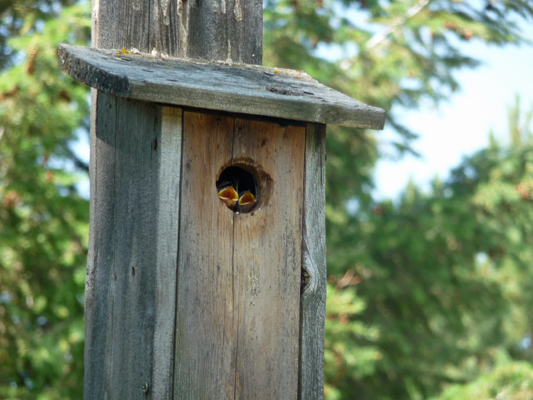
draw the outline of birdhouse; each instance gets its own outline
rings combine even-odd
[[[322,399],[326,273],[325,250],[325,135],[327,123],[362,128],[383,129],[385,111],[363,104],[319,83],[302,71],[227,62],[205,62],[140,53],[134,50],[107,50],[60,45],[59,52],[60,67],[70,75],[92,87],[99,100],[92,119],[91,173],[91,227],[87,285],[85,381],[96,398],[135,398],[150,395],[154,398],[207,399],[233,398],[254,399]]]

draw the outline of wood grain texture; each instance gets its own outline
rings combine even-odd
[[[183,1],[183,14],[187,14],[181,19],[187,21],[188,33],[183,53],[178,56],[196,59],[213,60],[231,60],[235,62],[242,62],[252,64],[262,64],[262,0],[210,0],[208,1]]]
[[[182,134],[182,120],[183,112],[181,108],[163,107],[162,111],[161,134],[158,142],[152,142],[153,151],[159,151],[159,167],[158,180],[159,190],[157,202],[158,209],[157,240],[157,261],[155,273],[155,322],[153,340],[153,376],[150,390],[153,394],[152,399],[164,400],[171,399],[173,391],[174,349],[177,275],[177,258],[178,250],[180,191]]]
[[[111,361],[108,356],[111,346],[111,338],[110,334],[112,311],[110,288],[113,265],[113,256],[114,248],[113,244],[115,157],[114,134],[114,128],[116,124],[116,97],[92,90],[92,104],[99,106],[91,108],[91,131],[90,174],[91,178],[89,251],[88,256],[85,295],[85,316],[84,399],[104,398],[104,394],[111,388],[108,373]],[[113,129],[105,129],[109,124]]]
[[[266,67],[244,64],[228,65],[171,58],[163,60],[147,54],[140,55],[130,54],[116,56],[117,50],[99,50],[62,44],[59,48],[59,63],[62,69],[75,78],[90,86],[118,96],[147,101],[224,111],[312,122],[335,124],[360,128],[382,129],[385,121],[385,111],[379,108],[369,106],[321,84],[302,71]]]
[[[163,112],[161,107],[98,93],[91,154],[91,240],[86,291],[87,303],[85,365],[85,399],[105,398],[111,399],[171,399],[172,383],[174,324],[177,251],[179,177],[179,167],[181,140],[180,136],[179,111]],[[143,393],[141,386],[146,383],[150,386],[148,394]],[[158,371],[166,376],[153,376]]]
[[[184,116],[184,131],[181,218],[180,228],[174,399],[296,399],[298,383],[299,310],[305,133],[302,127],[282,127],[276,124],[188,112]],[[259,209],[249,214],[234,214],[218,199],[215,183],[222,166],[251,159],[271,177]]]
[[[305,128],[290,126],[284,127],[271,123],[237,119],[236,124],[233,154],[234,159],[250,158],[266,172],[272,180],[271,186],[264,189],[269,197],[253,214],[235,215],[234,241],[234,260],[236,297],[235,308],[238,330],[237,334],[236,399],[296,399],[298,383],[298,357],[302,227],[304,156],[305,148]]]
[[[181,191],[182,195],[180,223],[178,276],[174,399],[233,399],[235,379],[235,351],[236,341],[234,316],[233,225],[233,213],[218,199],[215,184],[219,168],[231,158],[234,118],[221,117],[185,112]]]
[[[160,53],[164,52],[172,56],[210,60],[230,60],[255,64],[262,64],[262,2],[258,0],[207,0],[203,1],[193,0],[93,0],[93,47],[102,48],[136,48],[142,52],[150,53],[153,49]]]
[[[308,124],[306,134],[305,184],[303,226],[302,260],[303,276],[304,285],[301,297],[300,328],[300,382],[298,398],[302,400],[322,400],[324,396],[323,390],[324,380],[324,349],[326,290],[326,257],[325,202],[326,126],[318,124]]]

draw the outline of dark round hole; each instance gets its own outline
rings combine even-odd
[[[217,192],[219,198],[228,208],[237,213],[247,213],[252,211],[257,203],[258,193],[257,181],[253,173],[238,166],[231,166],[224,169],[220,174],[219,178],[216,183]]]

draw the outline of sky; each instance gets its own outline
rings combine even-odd
[[[427,104],[416,110],[395,110],[395,115],[401,116],[400,121],[420,135],[413,143],[413,147],[422,157],[405,156],[399,160],[379,159],[374,174],[376,187],[373,193],[377,200],[390,199],[397,200],[410,180],[423,189],[428,189],[435,175],[444,181],[452,169],[464,158],[487,146],[490,131],[504,143],[507,143],[507,107],[515,102],[516,94],[520,95],[521,110],[525,112],[533,109],[533,46],[506,46],[502,48],[487,45],[475,40],[462,45],[466,53],[472,57],[483,61],[483,65],[474,69],[458,71],[456,78],[460,85],[461,90],[453,94],[446,103],[441,103],[436,110],[433,105]],[[383,132],[375,132],[381,143],[385,143],[395,135],[386,126]],[[533,26],[523,26],[524,35],[533,41]]]

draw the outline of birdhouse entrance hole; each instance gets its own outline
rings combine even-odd
[[[216,182],[216,186],[219,199],[231,210],[237,213],[250,213],[255,207],[259,197],[257,179],[257,172],[251,166],[241,166],[233,165],[223,169]]]

